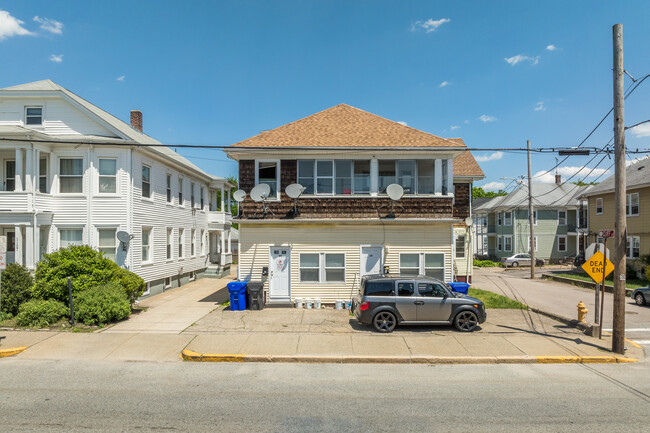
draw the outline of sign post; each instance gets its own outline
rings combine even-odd
[[[597,284],[602,282],[603,296],[604,294],[604,289],[605,279],[614,269],[614,264],[609,260],[605,256],[601,251],[597,251],[594,255],[589,258],[582,266],[582,267],[591,277]],[[602,304],[602,300],[597,286],[596,289],[596,303],[595,305],[597,313]],[[595,317],[595,323],[602,328],[602,314]],[[599,330],[599,335],[602,336],[602,335]]]
[[[6,267],[6,262],[7,240],[7,236],[0,236],[0,317],[2,314],[2,285],[1,278],[2,272]]]

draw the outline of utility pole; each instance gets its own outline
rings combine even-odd
[[[626,253],[627,236],[625,207],[626,203],[626,176],[625,153],[624,102],[624,72],[622,24],[615,24],[613,28],[613,50],[614,114],[615,172],[615,230],[614,263],[615,267],[614,278],[613,332],[612,343],[612,352],[624,354],[625,319]]]
[[[534,216],[532,198],[532,186],[531,163],[531,149],[530,140],[527,140],[527,149],[528,171],[528,203],[529,225],[529,239],[530,237],[529,247],[531,258],[531,280],[535,279],[535,250],[534,227]]]

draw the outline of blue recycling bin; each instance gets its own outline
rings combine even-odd
[[[246,289],[247,281],[236,282],[231,282],[227,284],[230,300],[230,310],[235,311],[246,310]]]
[[[464,294],[468,294],[468,290],[470,286],[470,284],[463,282],[452,282],[447,284],[451,287],[453,291]]]

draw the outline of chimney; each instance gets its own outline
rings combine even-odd
[[[555,184],[559,186],[560,184],[561,186],[562,180],[561,175],[557,174],[555,176]],[[141,123],[141,120],[140,121]]]
[[[142,112],[138,110],[131,110],[130,115],[130,122],[132,127],[137,130],[141,132],[143,131],[142,114]]]

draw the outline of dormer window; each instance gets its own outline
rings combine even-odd
[[[42,111],[43,111],[42,107],[25,107],[25,124],[34,126],[35,125],[42,125],[43,116],[42,115]]]

